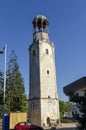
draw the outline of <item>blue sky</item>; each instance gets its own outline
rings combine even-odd
[[[20,69],[20,71],[24,79],[26,95],[29,91],[29,55],[28,50],[29,46],[32,42],[33,37],[32,34],[33,34],[32,21],[37,14],[42,14],[46,16],[50,24],[49,25],[49,29],[50,41],[55,43],[55,48],[56,69],[57,75],[57,84],[59,96],[59,99],[62,100],[67,101],[68,99],[63,92],[63,87],[76,80],[84,76],[86,76],[86,0],[2,0],[4,1],[0,1],[0,49],[2,49],[6,43],[7,45],[7,64],[12,49],[14,49],[18,58],[18,62]],[[4,60],[4,56],[0,54],[0,70],[4,71],[3,70],[4,68],[3,64]]]

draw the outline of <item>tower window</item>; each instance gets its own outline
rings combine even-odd
[[[49,74],[49,70],[47,70],[47,74]]]
[[[35,50],[33,50],[33,56],[35,56]]]
[[[45,49],[45,53],[48,54],[49,53],[48,49]]]

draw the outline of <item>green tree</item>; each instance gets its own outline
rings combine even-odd
[[[26,111],[27,113],[28,107],[28,102],[25,92],[24,83],[24,79],[23,79],[21,74],[19,70],[19,67],[17,62],[17,58],[16,54],[14,50],[12,50],[9,60],[8,64],[7,77],[6,92],[6,108],[5,106],[6,110],[5,109],[6,113],[14,112],[19,111],[24,112]]]
[[[60,116],[61,120],[64,114],[64,112],[68,112],[68,104],[61,100],[59,102]]]
[[[2,112],[3,102],[3,85],[4,87],[3,80],[3,75],[1,71],[0,73],[0,118],[2,116]]]
[[[78,113],[74,114],[74,118],[78,121],[80,125],[79,129],[82,130],[86,130],[86,90],[84,90],[84,95],[82,96],[81,97],[78,93],[74,95],[73,96],[72,94],[71,101],[76,102],[77,107],[78,105],[79,111],[82,113],[80,114]]]

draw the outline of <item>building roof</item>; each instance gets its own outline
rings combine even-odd
[[[33,19],[32,24],[36,24],[37,21],[44,21],[48,26],[49,24],[49,23],[47,19],[44,15],[38,15]]]
[[[79,79],[63,87],[63,90],[66,95],[70,95],[69,94],[76,91],[77,90],[81,89],[82,87],[82,89],[86,87],[86,77],[83,77]]]
[[[47,21],[47,18],[43,15],[38,15],[34,18],[39,19],[39,18],[42,19],[46,19]]]

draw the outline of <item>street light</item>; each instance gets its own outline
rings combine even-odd
[[[4,85],[3,94],[4,92],[3,97],[3,117],[5,113],[5,95],[6,83],[6,55],[7,45],[5,45],[3,49],[4,50],[0,50],[0,54],[4,54]]]

